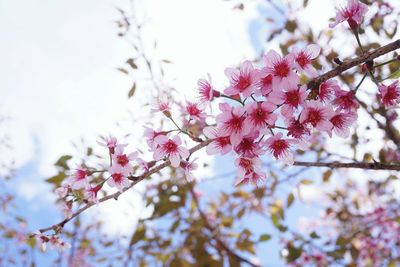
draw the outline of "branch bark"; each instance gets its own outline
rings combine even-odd
[[[341,168],[356,168],[360,169],[379,170],[391,170],[400,171],[400,165],[387,164],[376,162],[372,163],[356,162],[349,163],[333,162],[303,162],[297,161],[292,165],[296,166],[315,167]]]
[[[329,79],[337,76],[347,70],[361,64],[374,59],[383,55],[387,54],[400,48],[400,39],[374,50],[370,52],[365,52],[363,55],[353,59],[345,61],[337,67],[321,75],[310,81],[306,86],[310,89],[318,87],[321,83]]]

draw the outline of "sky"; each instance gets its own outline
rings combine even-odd
[[[116,70],[131,54],[129,44],[117,36],[117,29],[114,22],[120,16],[114,7],[128,8],[129,0],[29,0],[0,0],[0,30],[3,34],[0,44],[0,57],[3,63],[0,67],[0,115],[10,116],[6,131],[12,138],[13,152],[7,158],[13,157],[19,170],[13,186],[21,198],[20,204],[33,203],[27,212],[33,218],[32,227],[42,227],[55,222],[59,215],[54,208],[49,206],[54,197],[43,180],[55,173],[53,164],[59,156],[76,151],[72,143],[79,143],[82,137],[93,144],[100,134],[124,135],[117,123],[126,119],[127,111],[138,115],[139,109],[126,97],[132,79]],[[274,16],[271,9],[263,2],[249,1],[244,12],[232,9],[233,4],[229,1],[201,0],[147,0],[138,2],[136,15],[145,21],[149,30],[146,37],[146,45],[151,48],[155,37],[158,42],[156,56],[173,61],[168,71],[176,76],[169,77],[172,84],[187,98],[193,98],[197,80],[209,73],[221,87],[226,81],[222,70],[229,66],[234,66],[244,59],[255,58],[265,46],[266,34],[271,26],[262,19],[266,14]],[[90,212],[88,216],[114,216],[115,220],[107,225],[107,231],[112,232],[128,227],[124,210],[132,206],[137,199],[122,200],[117,202],[110,202]],[[331,16],[330,8],[319,10],[314,1],[310,1],[311,8],[303,15],[318,30],[325,26],[320,22]],[[279,257],[265,254],[262,259],[274,266],[279,266]],[[276,242],[265,246],[265,251],[276,251]],[[51,221],[37,215],[45,213],[52,215]],[[213,168],[208,176],[218,175],[221,171]],[[217,159],[219,163],[229,165],[227,160]],[[300,213],[294,212],[291,216],[296,218]]]

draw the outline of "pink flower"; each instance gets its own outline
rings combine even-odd
[[[336,80],[328,80],[320,84],[319,88],[318,99],[322,102],[329,102],[334,97],[334,93],[341,90],[339,86],[338,85]]]
[[[277,108],[274,104],[266,102],[258,103],[260,102],[255,102],[245,106],[248,115],[247,116],[244,123],[244,127],[251,129],[254,131],[260,131],[264,130],[267,126],[272,127],[277,119],[277,115],[272,112]]]
[[[236,153],[244,157],[251,158],[258,156],[264,153],[259,143],[254,140],[259,136],[259,134],[256,130],[250,134],[244,137],[241,141],[234,149]]]
[[[196,103],[188,102],[187,102],[185,107],[183,111],[183,113],[185,113],[189,115],[189,119],[193,120],[204,121],[206,117],[206,116],[203,112],[203,111]]]
[[[71,186],[67,183],[65,183],[55,190],[56,194],[61,198],[65,198],[68,194],[68,193],[71,189]]]
[[[238,106],[233,108],[226,104],[220,104],[220,108],[222,112],[217,117],[218,132],[223,136],[230,136],[230,141],[232,145],[237,145],[241,141],[242,137],[251,131],[251,129],[244,126],[245,116],[245,112],[244,108]]]
[[[324,106],[321,102],[315,101],[309,101],[306,105],[300,115],[300,123],[307,123],[311,125],[315,128],[321,131],[325,131],[329,133],[333,126],[330,120],[334,114],[334,112],[331,106]]]
[[[125,168],[120,165],[115,164],[109,168],[109,173],[111,174],[111,178],[107,179],[107,184],[111,187],[115,187],[120,191],[124,190],[123,189],[123,188],[128,187],[130,184],[128,177],[131,171],[126,168]]]
[[[307,87],[304,85],[300,87],[294,87],[285,91],[278,90],[274,90],[269,96],[269,100],[273,103],[277,105],[282,105],[281,113],[285,118],[289,118],[293,116],[294,112],[298,107],[303,106],[306,99],[308,95],[307,91]]]
[[[125,154],[124,151],[123,147],[120,147],[118,146],[115,151],[115,152],[112,156],[113,163],[118,165],[122,167],[127,169],[127,171],[131,171],[132,169],[132,165],[129,163],[134,160],[138,157],[138,153],[136,152],[131,153],[129,154]]]
[[[255,91],[255,95],[258,96],[262,96],[260,95],[267,96],[272,90],[272,85],[273,75],[271,74],[266,73],[262,74],[260,71],[260,76],[259,80],[257,84],[257,89],[259,89]]]
[[[360,106],[355,97],[355,92],[351,91],[350,91],[339,90],[335,91],[335,96],[336,98],[332,101],[332,105],[333,104],[339,108],[344,110],[351,111],[359,108],[359,106]]]
[[[151,110],[157,112],[162,112],[166,117],[170,117],[171,115],[171,110],[170,103],[169,99],[160,99],[162,98],[158,99],[156,104],[155,104]]]
[[[273,136],[272,136],[265,141],[265,144],[270,152],[276,159],[280,159],[284,161],[285,163],[289,164],[293,164],[293,156],[290,150],[291,144],[293,144],[295,140],[289,139],[283,139],[283,134],[280,132]]]
[[[72,189],[80,189],[84,188],[88,185],[87,176],[90,174],[88,170],[82,167],[78,167],[70,177],[68,182],[71,186]]]
[[[200,103],[207,103],[212,101],[213,97],[219,97],[220,93],[213,88],[211,84],[211,78],[209,77],[210,82],[204,79],[199,79],[198,82],[198,87]]]
[[[222,155],[226,154],[232,150],[232,147],[229,136],[221,136],[218,131],[217,128],[213,127],[206,127],[203,131],[204,135],[209,138],[214,140],[206,147],[206,150],[207,154],[211,155],[218,154],[222,154]]]
[[[379,92],[378,97],[380,98],[380,102],[387,108],[389,107],[393,107],[395,105],[400,102],[400,87],[398,79],[391,84],[389,86],[385,86],[384,84],[379,85]]]
[[[163,135],[156,136],[155,143],[158,145],[155,151],[153,156],[156,161],[160,160],[164,157],[168,157],[171,162],[172,167],[178,167],[180,163],[181,159],[185,159],[189,157],[189,150],[182,146],[180,146],[182,142],[179,136],[175,136],[171,139],[170,139]]]
[[[192,171],[197,169],[198,167],[197,163],[195,163],[196,158],[195,160],[194,158],[191,162],[187,161],[181,161],[180,165],[184,171],[186,178],[189,182],[193,181],[194,179],[194,175],[193,177]]]
[[[84,195],[85,199],[89,201],[90,202],[98,204],[99,202],[97,195],[100,190],[102,186],[100,185],[98,185],[93,187],[91,186],[87,187],[85,190]]]
[[[349,127],[355,122],[357,118],[357,114],[353,112],[345,113],[341,113],[340,111],[336,111],[335,114],[330,120],[333,126],[333,131],[340,137],[344,138],[348,137],[349,133]]]
[[[109,153],[112,154],[114,153],[116,147],[118,146],[122,146],[123,147],[128,145],[124,144],[118,144],[118,141],[116,137],[110,136],[108,137],[102,138],[104,139],[103,142],[98,141],[97,143],[102,146],[107,147],[109,149]]]
[[[354,29],[358,27],[357,26],[361,24],[363,17],[368,10],[368,6],[362,3],[357,0],[348,0],[347,6],[344,8],[339,9],[336,15],[336,19],[335,22],[331,23],[328,27],[333,28],[338,24],[347,21],[350,27],[350,28]]]
[[[267,74],[272,74],[272,90],[279,90],[291,88],[296,88],[299,81],[299,76],[292,70],[294,61],[293,55],[289,54],[283,58],[276,52],[274,50],[270,50],[264,57],[266,63],[266,67],[261,70],[261,75],[265,76]]]
[[[238,169],[237,179],[236,180],[235,185],[238,185],[242,183],[250,182],[257,183],[257,182],[266,178],[266,174],[262,170],[262,163],[259,157],[250,158],[241,157],[235,160],[235,164]]]
[[[291,136],[296,139],[303,139],[305,135],[306,136],[310,135],[310,130],[307,126],[306,124],[300,122],[299,119],[295,119],[294,117],[287,120],[286,119],[286,123],[288,131],[288,136]]]
[[[152,149],[156,149],[154,147],[154,142],[155,138],[159,135],[165,135],[166,133],[166,132],[158,130],[157,131],[153,129],[150,127],[145,126],[144,136],[146,137],[148,146]]]
[[[223,92],[230,96],[240,94],[240,93],[246,98],[250,96],[253,93],[257,86],[258,78],[258,71],[254,69],[253,64],[249,61],[244,61],[241,65],[239,70],[232,68],[227,68],[225,71],[225,75],[230,79],[230,86]]]
[[[321,48],[317,45],[313,44],[309,44],[305,49],[299,50],[296,46],[291,53],[293,55],[294,59],[294,67],[297,71],[302,72],[304,72],[307,76],[311,77],[315,77],[318,76],[318,73],[312,64],[312,59],[315,59],[320,53]]]

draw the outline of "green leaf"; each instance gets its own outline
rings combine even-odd
[[[46,182],[53,184],[54,184],[55,187],[60,187],[61,185],[61,184],[66,177],[66,176],[64,172],[60,172],[58,175],[51,177],[47,179],[46,178]]]
[[[60,167],[65,170],[69,170],[69,167],[67,163],[71,158],[72,160],[72,156],[70,155],[64,155],[62,156],[56,161],[55,166]]]
[[[259,242],[263,242],[267,241],[271,239],[271,235],[267,234],[262,234],[259,239]]]
[[[311,238],[316,239],[320,238],[320,237],[314,230],[310,235]]]
[[[287,198],[287,208],[289,208],[292,204],[294,200],[294,196],[293,193],[290,193]]]
[[[130,242],[130,246],[134,245],[135,244],[141,240],[145,237],[146,229],[144,224],[139,224],[135,232],[132,236]]]

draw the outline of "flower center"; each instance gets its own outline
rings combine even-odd
[[[300,66],[302,68],[306,67],[311,61],[308,55],[307,54],[306,55],[303,51],[299,53],[296,59],[296,61]]]
[[[122,154],[124,155],[118,155],[117,158],[117,163],[122,166],[124,166],[128,164],[129,162],[129,160],[127,156],[125,155],[127,154]]]
[[[279,77],[283,78],[288,76],[290,70],[289,66],[287,62],[283,60],[280,61],[274,65],[274,74]]]

